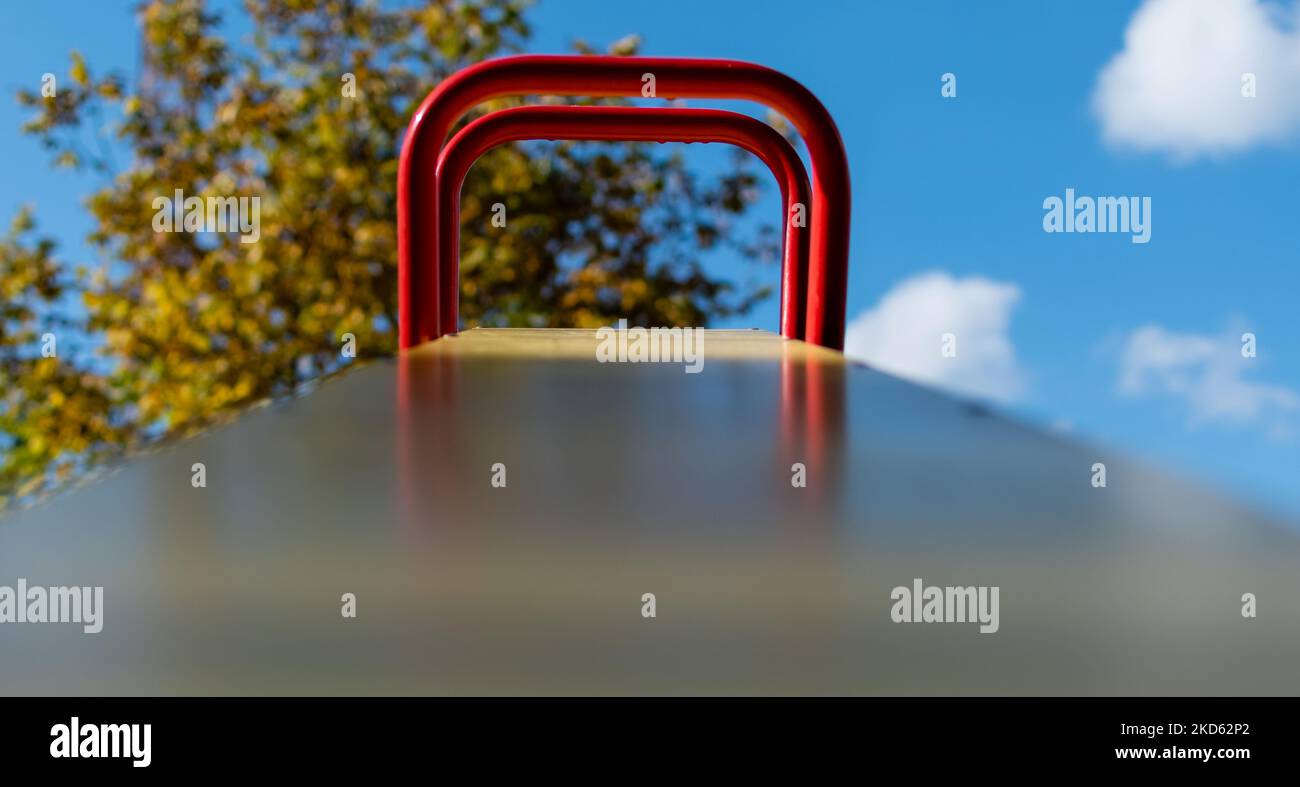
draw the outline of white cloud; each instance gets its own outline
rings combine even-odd
[[[1300,409],[1300,394],[1288,388],[1248,380],[1245,375],[1259,359],[1242,357],[1240,334],[1228,333],[1220,337],[1169,331],[1159,325],[1148,325],[1137,329],[1126,339],[1121,353],[1118,386],[1120,393],[1131,396],[1158,395],[1184,400],[1191,424],[1217,423],[1232,425],[1262,425],[1272,437],[1288,437],[1292,431],[1291,416]]]
[[[1025,392],[1025,375],[1019,365],[1008,332],[1011,313],[1022,295],[1015,284],[998,282],[981,277],[955,278],[944,272],[930,272],[915,276],[896,285],[872,308],[859,314],[847,325],[845,354],[889,373],[961,394],[1004,402],[1016,401]],[[955,337],[955,357],[943,357],[944,333]]]
[[[1259,143],[1280,141],[1300,135],[1300,34],[1295,25],[1297,4],[1281,5],[1253,0],[1147,0],[1132,17],[1124,37],[1124,49],[1101,70],[1093,98],[1094,109],[1101,121],[1103,136],[1109,143],[1150,151],[1166,151],[1179,158],[1238,151]],[[1247,73],[1254,74],[1256,98],[1243,98],[1243,77]]]

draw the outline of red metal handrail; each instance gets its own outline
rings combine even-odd
[[[775,173],[781,190],[785,231],[782,257],[780,330],[784,337],[803,338],[808,259],[805,227],[790,219],[797,203],[806,207],[810,190],[803,164],[789,143],[771,127],[746,115],[716,110],[653,108],[554,106],[529,106],[503,110],[481,117],[461,130],[443,149],[436,166],[437,197],[439,205],[436,262],[439,315],[437,336],[459,331],[459,219],[460,197],[464,180],[473,163],[489,149],[507,142],[535,139],[677,142],[718,142],[734,144],[758,156]]]
[[[399,346],[407,348],[438,335],[438,294],[430,266],[438,250],[439,203],[431,174],[454,123],[476,104],[499,96],[536,94],[597,97],[642,95],[644,74],[654,74],[657,98],[726,98],[759,101],[784,114],[803,135],[812,162],[812,197],[809,207],[809,266],[805,336],[808,341],[839,349],[844,337],[851,199],[847,160],[840,134],[825,107],[802,85],[778,71],[741,61],[644,57],[522,55],[481,62],[446,78],[423,102],[410,122],[399,165],[398,188],[399,296]]]

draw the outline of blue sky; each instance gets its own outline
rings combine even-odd
[[[900,373],[993,400],[1009,412],[1177,470],[1261,507],[1300,515],[1300,367],[1300,266],[1293,185],[1300,181],[1300,79],[1288,69],[1300,50],[1288,24],[1251,0],[1192,1],[1172,10],[1166,1],[1102,3],[834,2],[541,0],[531,13],[534,52],[563,52],[576,37],[601,46],[630,33],[641,34],[645,54],[738,58],[760,62],[791,74],[817,93],[835,118],[848,149],[854,188],[849,316],[890,337],[861,351],[869,358],[893,359]],[[110,1],[6,6],[0,30],[0,85],[8,95],[49,71],[66,75],[68,50],[77,48],[98,71],[112,65],[132,73],[136,47],[131,3]],[[37,145],[16,132],[23,117],[12,98],[0,102],[0,143],[9,154],[0,199],[5,218],[22,203],[35,203],[43,228],[55,231],[71,254],[89,254],[79,241],[89,226],[79,203],[93,181],[50,172]],[[1136,245],[1124,234],[1050,234],[1043,231],[1043,200],[1070,188],[1082,195],[1151,197],[1151,242]],[[935,362],[940,332],[950,323],[957,338],[959,363]],[[717,268],[732,275],[776,278],[776,271],[721,257]],[[738,324],[776,328],[775,300]],[[1247,330],[1256,334],[1258,357],[1241,360],[1239,336]],[[1243,72],[1258,73],[1258,95],[1248,100],[1237,89]],[[957,97],[941,97],[941,74],[956,75]],[[1100,79],[1109,67],[1110,91],[1097,109]],[[1200,42],[1226,29],[1244,40]],[[692,150],[703,168],[723,159]],[[773,187],[762,210],[779,212]]]

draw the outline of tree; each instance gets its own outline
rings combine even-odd
[[[250,38],[228,41],[223,20],[200,0],[149,0],[140,6],[142,76],[133,88],[118,74],[97,77],[76,53],[56,98],[23,91],[18,99],[35,113],[25,129],[40,138],[58,166],[88,168],[105,178],[86,203],[97,225],[90,239],[111,263],[94,271],[71,269],[55,257],[52,241],[32,238],[26,214],[0,247],[10,333],[0,333],[5,393],[0,405],[0,439],[9,443],[0,472],[0,495],[24,478],[30,486],[138,443],[197,429],[235,408],[285,393],[350,361],[339,353],[343,335],[354,335],[358,358],[388,356],[396,346],[396,172],[402,134],[413,108],[441,79],[478,60],[521,49],[529,34],[522,0],[443,1],[391,7],[351,0],[254,0],[244,7]],[[465,325],[595,327],[625,316],[634,324],[705,325],[711,318],[746,312],[770,290],[708,276],[700,255],[723,244],[775,261],[776,231],[768,225],[746,234],[735,220],[757,199],[759,178],[747,153],[722,177],[704,179],[689,171],[679,155],[655,146],[531,143],[491,151],[471,172],[463,205],[461,311]],[[259,197],[260,233],[254,244],[234,234],[157,231],[158,200],[179,190],[187,197]],[[78,295],[85,314],[61,318],[59,333],[85,339],[90,350],[49,360],[32,356],[35,327],[55,305]],[[109,144],[81,145],[78,138],[101,117],[123,117]],[[42,420],[50,407],[66,414],[72,396],[78,411],[63,424]],[[507,228],[490,226],[495,203],[505,205]],[[633,54],[638,41],[629,37],[611,47],[613,54]],[[116,172],[113,151],[129,153],[129,167]],[[55,383],[65,399],[56,406],[48,393]],[[519,103],[502,99],[483,110]]]
[[[67,478],[128,442],[129,430],[119,422],[110,380],[66,360],[80,350],[73,342],[76,332],[61,329],[74,323],[61,313],[60,302],[69,287],[66,275],[53,255],[53,242],[48,239],[32,240],[33,221],[28,210],[17,215],[9,232],[0,239],[0,448],[5,452],[0,467],[0,511],[11,495],[26,497]]]

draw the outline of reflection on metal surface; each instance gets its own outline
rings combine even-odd
[[[708,332],[701,375],[664,364],[596,364],[594,334],[584,331],[470,331],[356,370],[301,399],[257,411],[227,426],[130,463],[113,477],[0,520],[0,584],[104,586],[103,632],[89,635],[65,626],[0,626],[0,693],[538,693],[1287,694],[1300,692],[1300,539],[1294,529],[1103,451],[1054,438],[845,360],[837,353],[755,331]],[[1000,630],[985,636],[969,625],[897,625],[890,620],[891,588],[914,581],[1000,587]],[[191,488],[189,467],[198,460],[208,465],[208,488]],[[1259,618],[1242,619],[1240,597],[1248,591],[1259,597]],[[790,466],[805,457],[809,486],[792,488]],[[1090,466],[1107,462],[1109,487],[1092,489]],[[641,618],[641,594],[656,593],[658,617]],[[357,596],[356,619],[339,614],[344,592]],[[505,489],[490,484],[495,462],[509,469]]]
[[[842,485],[842,469],[844,465],[843,437],[846,424],[846,402],[844,397],[845,365],[840,356],[807,352],[804,345],[786,343],[781,346],[780,384],[781,435],[788,468],[797,462],[805,466],[807,473],[814,481],[805,494],[796,498],[811,517],[829,516],[828,505],[833,504]]]

